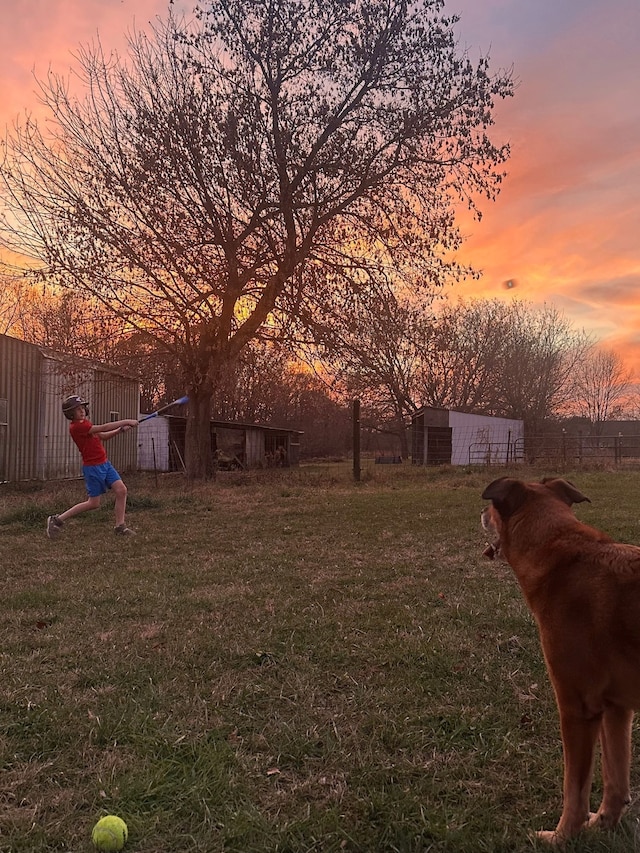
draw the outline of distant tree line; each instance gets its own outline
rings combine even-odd
[[[212,417],[223,420],[270,424],[303,430],[302,452],[307,457],[342,456],[349,452],[351,439],[351,401],[357,397],[362,403],[363,449],[372,451],[394,447],[408,457],[408,426],[412,413],[423,405],[524,420],[528,433],[540,433],[567,418],[585,418],[597,436],[607,420],[638,416],[638,399],[629,374],[616,352],[600,347],[582,331],[576,330],[556,308],[523,302],[477,299],[454,302],[381,301],[369,312],[361,312],[358,325],[333,325],[330,336],[324,331],[312,345],[256,338],[227,370],[212,405]],[[141,409],[150,411],[184,393],[181,372],[152,337],[126,328],[126,324],[96,303],[70,291],[56,292],[41,287],[29,296],[22,286],[10,302],[8,288],[4,292],[4,317],[12,320],[0,328],[33,343],[115,365],[141,378]]]

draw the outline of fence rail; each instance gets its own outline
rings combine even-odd
[[[469,464],[474,465],[516,464],[525,461],[525,456],[524,439],[517,439],[504,442],[481,441],[472,443],[469,447]]]
[[[469,464],[476,465],[514,464],[523,463],[535,464],[543,463],[567,466],[577,466],[593,464],[620,466],[640,466],[640,436],[590,436],[561,434],[534,435],[507,442],[474,442],[469,447]]]

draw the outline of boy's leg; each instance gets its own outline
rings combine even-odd
[[[108,462],[104,464],[106,469],[105,480],[106,486],[113,491],[115,498],[115,530],[116,534],[129,536],[136,533],[125,525],[125,517],[127,498],[127,488],[115,468]]]
[[[75,505],[57,516],[58,522],[63,522],[72,517],[81,513],[99,508],[101,501],[101,496],[88,496],[86,500]]]
[[[116,528],[124,527],[125,522],[125,517],[127,497],[127,489],[124,483],[120,478],[111,484],[111,489],[115,497],[115,524]]]
[[[84,512],[96,509],[100,506],[101,496],[107,488],[104,482],[104,473],[101,466],[83,466],[83,474],[87,491],[87,499],[73,506],[59,515],[50,516],[47,521],[47,536],[52,539],[58,536],[65,521],[70,518]]]
[[[75,505],[64,512],[57,515],[49,516],[47,520],[47,536],[51,539],[56,538],[60,533],[64,523],[68,519],[83,512],[96,509],[100,506],[101,500],[100,496],[88,497],[86,500]]]

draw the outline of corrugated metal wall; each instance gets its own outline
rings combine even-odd
[[[7,482],[40,478],[39,463],[42,436],[41,381],[42,354],[36,347],[0,334],[0,400],[6,400],[6,425],[0,427],[0,481]]]
[[[69,422],[62,414],[61,401],[72,392],[88,399],[85,395],[89,393],[90,383],[90,371],[73,371],[65,367],[63,362],[49,358],[43,358],[42,375],[43,438],[41,462],[42,468],[39,477],[45,480],[67,479],[81,477],[82,473],[80,456],[68,433]]]
[[[91,419],[93,423],[109,423],[110,421],[128,418],[137,420],[139,413],[139,383],[108,371],[94,370],[93,387],[90,398],[92,402]],[[138,443],[137,430],[133,429],[114,437],[107,442],[106,447],[109,458],[116,469],[121,473],[137,470]]]
[[[170,453],[169,424],[166,418],[160,416],[148,420],[141,424],[137,431],[138,445],[138,467],[143,471],[155,471],[168,472],[170,468]]]
[[[137,418],[139,391],[138,382],[105,370],[70,365],[61,357],[44,357],[43,372],[44,438],[42,460],[42,478],[47,480],[72,478],[82,476],[81,458],[69,435],[69,423],[60,410],[62,399],[72,393],[77,394],[89,402],[89,418],[95,425],[125,418]],[[120,473],[137,469],[137,442],[135,430],[114,437],[107,442],[106,449],[110,460]]]
[[[82,361],[44,351],[38,347],[0,334],[0,412],[7,411],[7,426],[0,425],[0,481],[10,482],[33,479],[61,479],[81,477],[81,458],[69,435],[67,422],[61,411],[62,399],[72,393],[77,393],[90,402],[90,418],[94,424],[125,418],[138,419],[139,385],[137,380],[107,369],[97,368]],[[133,430],[114,437],[107,443],[107,453],[114,466],[122,473],[137,469],[137,431]]]

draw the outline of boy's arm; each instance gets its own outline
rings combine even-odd
[[[121,432],[126,428],[121,427],[116,429],[112,429],[105,432],[96,433],[103,442],[108,440]]]
[[[117,433],[138,426],[138,421],[133,419],[122,419],[124,420],[115,421],[100,425],[92,425],[89,431],[89,434],[99,434],[103,440],[106,434],[108,438],[111,437]]]

